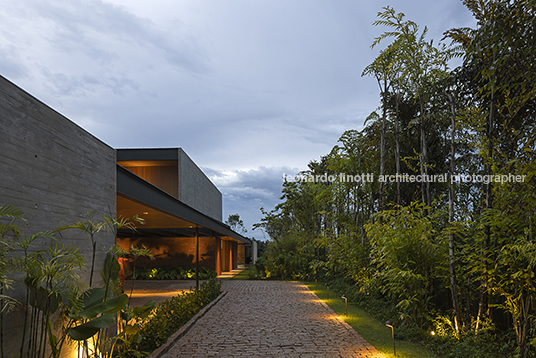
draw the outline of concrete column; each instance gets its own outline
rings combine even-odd
[[[246,248],[244,244],[238,244],[238,265],[245,264],[246,262]]]
[[[229,267],[228,271],[232,271],[233,267],[234,258],[233,251],[233,244],[232,242],[228,242],[229,260]]]
[[[199,237],[198,228],[196,225],[196,286],[198,290],[200,288],[199,281]]]
[[[234,269],[238,267],[238,243],[234,242],[232,242],[232,258],[233,256],[232,264],[232,268]]]
[[[220,275],[222,271],[221,268],[221,239],[218,237],[214,237],[215,257],[215,270],[218,276],[219,275]]]

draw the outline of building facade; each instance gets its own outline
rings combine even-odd
[[[135,232],[120,230],[117,236],[110,230],[99,230],[92,238],[80,230],[68,229],[55,234],[56,239],[43,238],[34,242],[27,252],[37,252],[53,244],[78,248],[86,260],[86,265],[74,272],[80,276],[79,287],[87,288],[92,277],[92,288],[102,285],[101,274],[108,250],[115,245],[127,248],[132,244],[145,244],[158,258],[157,265],[203,265],[220,273],[234,269],[243,258],[238,258],[238,245],[251,245],[250,240],[234,232],[222,222],[222,195],[181,148],[149,150],[116,150],[101,141],[65,117],[4,78],[0,76],[0,206],[11,205],[23,210],[27,222],[20,220],[13,222],[21,227],[22,238],[44,231],[52,231],[59,227],[88,220],[87,213],[94,213],[93,221],[102,221],[101,215],[131,217],[135,215],[146,218],[146,224]],[[13,280],[11,287],[2,284],[2,293],[21,301],[3,320],[3,348],[8,357],[18,356],[23,336],[26,292],[22,272],[8,272],[5,264],[1,275]],[[62,357],[77,356],[73,347],[65,346]],[[90,267],[95,247],[94,270]],[[14,237],[7,235],[6,239],[17,241]],[[15,250],[9,254],[17,255]]]
[[[143,258],[136,260],[136,266],[149,267],[202,266],[220,273],[232,270],[245,261],[243,245],[252,245],[250,240],[235,232],[221,222],[221,209],[222,197],[219,191],[181,148],[160,148],[156,149],[117,149],[118,164],[117,207],[118,216],[129,217],[138,214],[144,219],[145,225],[139,225],[136,231],[120,230],[117,244],[126,250],[132,245],[150,248],[155,260]]]

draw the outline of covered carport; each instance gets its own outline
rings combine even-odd
[[[135,231],[128,229],[119,229],[117,237],[117,245],[128,251],[131,245],[146,246],[155,257],[154,261],[142,258],[136,262],[136,266],[151,266],[155,267],[170,266],[203,266],[213,270],[218,274],[233,270],[241,263],[245,261],[245,257],[239,257],[239,251],[243,256],[244,250],[239,250],[239,246],[251,246],[251,240],[231,230],[227,225],[204,214],[183,203],[175,197],[117,164],[117,216],[127,218],[137,215],[145,221],[145,225],[138,225]]]

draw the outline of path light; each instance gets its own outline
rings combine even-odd
[[[329,299],[329,284],[327,283],[325,283],[325,285],[327,289],[327,299]]]
[[[348,315],[348,299],[346,295],[347,294],[344,294],[340,297],[343,298],[345,301],[345,313],[347,317]]]
[[[393,347],[394,355],[396,358],[395,338],[394,340],[394,328],[392,323],[390,320],[385,323],[386,326],[391,328],[392,330],[392,335]]]
[[[317,277],[314,277],[315,281],[315,290],[318,290],[317,281]]]

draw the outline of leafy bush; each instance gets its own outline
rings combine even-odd
[[[329,282],[330,291],[346,294],[350,303],[364,310],[379,321],[384,322],[390,319],[394,324],[397,339],[405,339],[422,344],[439,357],[452,358],[464,357],[483,358],[503,358],[516,356],[515,337],[511,333],[499,332],[490,324],[484,324],[477,337],[473,331],[463,336],[457,340],[451,328],[447,327],[449,322],[443,317],[439,317],[434,321],[432,327],[437,335],[432,336],[429,331],[425,331],[410,320],[401,318],[394,299],[387,299],[376,292],[368,292],[349,280],[332,277],[326,280],[325,276],[321,275],[320,280]]]
[[[276,241],[272,241],[268,242],[267,249],[262,256],[256,261],[255,266],[257,273],[254,277],[273,279],[298,279],[303,273],[308,271],[308,263],[313,257],[309,247],[303,245],[305,238],[299,235],[290,235],[282,236]]]
[[[202,283],[200,288],[174,297],[158,304],[149,318],[139,331],[140,339],[136,341],[129,341],[120,347],[118,357],[123,358],[136,358],[145,357],[164,343],[175,332],[186,323],[205,306],[216,298],[221,292],[221,282],[215,279],[211,279],[210,281]]]
[[[156,267],[150,268],[136,267],[135,280],[181,280],[196,279],[196,267]],[[216,278],[217,274],[216,271],[200,266],[199,269],[199,279],[206,280]]]

